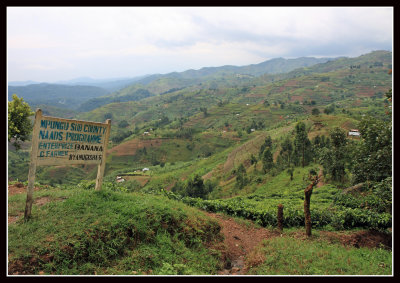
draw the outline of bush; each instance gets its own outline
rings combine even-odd
[[[116,143],[118,143],[122,141],[126,138],[133,134],[133,132],[131,131],[119,131],[119,133],[118,131],[114,137],[112,137],[112,141]]]
[[[354,209],[359,208],[372,211],[378,213],[391,213],[392,207],[392,178],[390,177],[383,181],[374,183],[373,184],[370,189],[364,190],[362,195],[360,194],[355,196],[350,193],[344,194],[339,194],[334,198],[333,202],[335,205]]]
[[[12,101],[8,102],[8,142],[13,141],[13,144],[18,151],[21,147],[20,141],[21,142],[28,140],[33,127],[29,118],[30,116],[34,114],[31,110],[29,105],[24,101],[22,97],[20,98],[15,94],[12,95]]]
[[[344,207],[334,207],[325,210],[315,209],[311,210],[312,227],[325,227],[329,225],[338,230],[349,229],[359,227],[368,229],[383,230],[392,226],[392,216],[388,213],[377,213],[374,211],[365,209]],[[186,204],[192,206],[211,212],[221,212],[226,214],[251,220],[265,227],[272,226],[277,226],[276,207],[272,207],[261,210],[257,210],[251,205],[245,203],[239,198],[224,200],[204,200],[200,198],[184,197],[180,197],[171,192],[164,191],[164,194],[171,199],[180,200]],[[285,207],[283,223],[284,227],[301,227],[305,225],[304,215],[304,211]]]
[[[318,108],[313,108],[312,111],[312,115],[315,115],[316,116],[320,114],[320,112]]]
[[[125,120],[123,120],[119,122],[118,125],[119,128],[127,128],[125,127],[129,126],[128,122]]]
[[[85,181],[81,181],[77,186],[77,188],[86,190],[90,190],[95,189],[95,186],[96,182],[92,180],[93,181],[83,180]]]

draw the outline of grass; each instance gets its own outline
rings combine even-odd
[[[64,196],[66,200],[50,202],[42,206],[33,206],[32,219],[25,224],[22,219],[8,226],[8,239],[9,269],[30,274],[53,274],[64,275],[95,274],[162,274],[166,272],[170,274],[215,274],[220,268],[219,253],[211,247],[222,240],[219,233],[220,226],[212,219],[195,209],[160,196],[152,196],[140,194],[129,194],[107,190],[97,191],[76,188],[68,190],[49,190],[45,193],[54,198]],[[11,211],[23,210],[24,200],[20,195],[8,197],[14,207]],[[35,196],[35,200],[40,196],[39,192]],[[164,264],[169,262],[170,266]]]
[[[127,193],[112,191],[107,187],[98,192],[78,186],[74,188],[66,186],[63,188],[44,188],[34,193],[34,200],[46,197],[51,201],[41,206],[34,204],[32,211],[33,218],[25,224],[22,219],[8,226],[8,238],[9,270],[23,274],[76,275],[213,275],[224,267],[220,259],[222,242],[219,224],[200,210],[166,198],[160,195],[148,195],[140,193]],[[392,268],[392,252],[388,250],[346,247],[324,240],[320,229],[314,229],[311,238],[299,237],[299,228],[284,228],[283,236],[266,240],[258,248],[247,255],[248,275],[390,275]],[[9,196],[9,216],[24,212],[25,194]],[[238,222],[250,227],[260,227],[254,222],[235,217]],[[322,194],[331,194],[328,187]],[[176,164],[177,168],[184,164]]]
[[[338,244],[331,244],[317,239],[303,240],[290,237],[286,236],[272,238],[263,242],[260,249],[250,255],[247,260],[250,267],[248,273],[250,275],[262,275],[266,274],[271,275],[392,275],[392,252],[382,249],[357,248],[351,247],[344,247]]]
[[[287,208],[302,210],[304,202],[304,189],[310,182],[307,178],[310,169],[315,169],[317,165],[313,164],[304,168],[298,167],[295,170],[291,181],[289,174],[285,171],[281,172],[274,177],[270,176],[266,178],[266,183],[258,185],[258,186],[254,193],[243,196],[240,198],[248,205],[250,205],[256,209],[264,209],[267,207],[275,207],[281,203]],[[331,185],[325,185],[319,188],[314,188],[311,200],[311,207],[327,207],[331,204],[334,195],[339,192],[337,188]]]

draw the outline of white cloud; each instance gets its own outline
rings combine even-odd
[[[28,49],[47,48],[62,47],[62,45],[58,44],[55,42],[50,40],[46,35],[42,34],[26,34],[22,35],[9,35],[7,42],[7,45],[9,49]]]
[[[22,67],[23,69],[28,70],[41,71],[45,70],[46,71],[50,70],[54,70],[58,68],[56,66],[52,66],[37,64],[29,64],[31,65],[26,65]]]

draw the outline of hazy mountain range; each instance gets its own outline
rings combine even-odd
[[[47,105],[74,110],[88,111],[97,107],[114,101],[114,98],[106,97],[100,99],[101,102],[95,100],[106,95],[119,96],[117,91],[133,85],[147,85],[157,80],[164,79],[178,80],[180,88],[203,82],[213,77],[218,78],[235,75],[238,75],[250,78],[266,74],[272,74],[285,73],[298,68],[307,67],[317,64],[326,62],[334,59],[328,58],[321,58],[304,57],[295,59],[288,59],[278,58],[270,60],[257,64],[242,66],[232,66],[228,65],[219,67],[205,67],[198,70],[189,70],[182,72],[174,72],[166,74],[154,74],[131,78],[95,79],[88,77],[82,77],[70,80],[60,81],[56,83],[51,83],[28,81],[13,81],[8,83],[8,99],[11,100],[12,94],[16,94],[33,106],[42,105]],[[137,100],[164,92],[176,89],[172,87],[158,92],[146,91],[136,88],[135,93],[123,98],[118,98],[117,101],[126,101]],[[86,106],[82,106],[86,101]]]

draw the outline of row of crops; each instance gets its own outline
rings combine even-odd
[[[329,226],[337,230],[341,230],[355,228],[361,228],[379,230],[384,230],[392,226],[392,214],[385,212],[378,212],[369,209],[340,205],[333,205],[328,208],[311,208],[311,213],[312,225],[314,228],[319,227],[324,227]],[[188,205],[202,209],[209,212],[218,212],[237,217],[248,219],[253,221],[264,227],[277,227],[277,207],[256,208],[255,206],[240,199],[229,199],[207,200],[199,198],[183,197],[172,192],[163,190],[163,192],[168,198],[181,201]],[[304,226],[304,211],[298,208],[284,207],[283,223],[284,227],[299,227]]]

